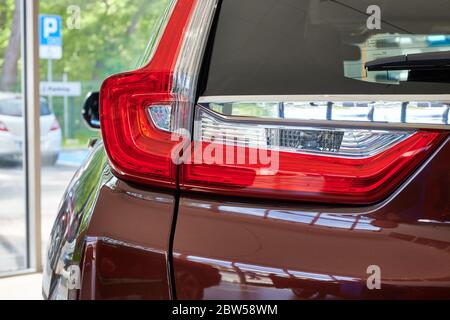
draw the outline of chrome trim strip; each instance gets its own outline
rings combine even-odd
[[[244,124],[273,125],[290,125],[312,127],[310,126],[328,128],[330,127],[335,128],[362,128],[385,129],[407,130],[416,129],[429,129],[450,130],[450,126],[442,124],[403,123],[385,122],[381,122],[375,121],[371,122],[367,121],[332,120],[310,120],[298,119],[276,118],[253,117],[247,116],[230,116],[221,114],[211,110],[201,104],[196,106],[201,109],[201,111],[219,119],[224,122],[240,123]],[[199,120],[197,115],[195,120]]]
[[[191,127],[192,116],[195,105],[195,94],[202,61],[210,31],[215,15],[216,10],[219,0],[197,0],[188,23],[175,67],[173,78],[173,83],[172,92],[178,96],[177,102],[178,107],[173,110],[179,110],[173,116],[172,123],[174,124],[171,131],[176,131],[181,128],[187,129]]]
[[[281,116],[268,119],[264,117],[240,116],[232,116],[215,113],[225,118],[238,122],[244,121],[248,122],[267,123],[293,123],[305,125],[356,127],[362,128],[367,127],[383,128],[434,129],[450,130],[450,124],[448,119],[450,110],[450,95],[284,95],[263,95],[257,96],[244,95],[242,96],[204,96],[200,97],[198,103],[208,108],[208,104],[257,103],[279,104],[283,106],[283,111],[285,105],[310,103],[312,105],[308,109],[317,107],[318,112],[326,103],[328,107],[326,116],[310,116],[309,118],[301,116],[295,116],[287,117]],[[361,103],[362,101],[372,108],[370,112],[371,117],[363,118],[355,114],[356,119],[342,119],[342,115],[338,113],[334,117],[334,112],[340,110],[352,110],[350,106],[346,106],[345,103]],[[420,119],[414,118],[416,111],[409,111],[412,106],[416,103],[441,104],[445,109],[441,116],[438,112],[437,116],[442,117],[441,121],[435,121],[435,116],[432,111],[425,113],[425,116]],[[394,114],[388,117],[374,118],[373,114],[382,110],[386,115],[386,111],[391,115],[385,107],[390,107],[395,108],[392,103],[397,104],[401,109],[398,115]],[[432,110],[421,106],[422,110]],[[339,103],[344,103],[344,106],[339,106]],[[321,104],[321,106],[314,106],[314,104]],[[346,118],[351,118],[347,114]]]
[[[174,81],[173,90],[175,93],[182,94],[189,96],[194,95],[201,64],[210,30],[218,3],[218,0],[204,0],[197,1],[194,8],[187,27],[176,65],[173,80]]]

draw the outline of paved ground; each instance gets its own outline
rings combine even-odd
[[[0,273],[12,271],[25,267],[25,222],[24,183],[23,172],[20,167],[8,166],[2,166],[0,169]],[[42,168],[42,234],[43,248],[45,250],[50,231],[61,199],[66,187],[82,160],[86,155],[86,151],[75,151],[73,152],[64,152],[55,166]]]
[[[42,274],[33,274],[29,275],[24,275],[13,277],[8,278],[0,279],[0,300],[42,300],[41,287],[42,278]]]

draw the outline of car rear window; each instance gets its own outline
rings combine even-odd
[[[51,115],[51,111],[47,102],[46,101],[46,100],[41,99],[40,107],[41,111],[41,116]]]
[[[18,99],[3,99],[5,100],[0,100],[0,115],[21,117],[22,115],[22,100]],[[51,115],[51,111],[47,102],[43,99],[41,99],[40,106],[40,112],[41,116]]]
[[[450,0],[341,0],[337,1],[329,0],[223,0],[212,30],[199,87],[199,94],[203,96],[232,95],[341,94],[448,94],[448,84],[435,82],[407,82],[408,71],[366,71],[364,63],[381,58],[409,54],[450,50]],[[371,14],[366,13],[371,5],[377,5],[382,18],[378,30],[371,22]]]
[[[0,115],[13,116],[22,116],[22,101],[17,99],[9,99],[7,100],[0,100]]]

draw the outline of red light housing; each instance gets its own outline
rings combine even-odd
[[[355,158],[319,155],[304,153],[292,153],[273,150],[268,152],[270,157],[278,162],[278,167],[276,171],[268,170],[270,166],[266,164],[250,164],[249,157],[253,150],[247,147],[217,145],[212,148],[213,143],[202,143],[201,149],[204,154],[206,148],[215,149],[223,149],[223,153],[246,155],[241,164],[234,165],[197,163],[193,160],[183,167],[183,175],[181,181],[182,189],[189,190],[218,193],[226,195],[310,201],[332,203],[369,204],[382,200],[388,195],[424,161],[441,141],[444,136],[438,132],[430,131],[419,131],[403,141],[373,156],[361,158]]]
[[[183,96],[175,93],[173,85],[177,60],[191,12],[196,2],[192,0],[178,0],[175,5],[152,59],[147,65],[138,70],[112,76],[103,83],[100,93],[100,117],[102,134],[104,138],[105,147],[113,169],[117,174],[125,179],[170,187],[175,187],[176,175],[176,168],[171,159],[171,151],[176,142],[171,141],[171,133],[156,127],[149,117],[148,108],[152,106],[173,106],[172,112],[182,112],[182,106]]]

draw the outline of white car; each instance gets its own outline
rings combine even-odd
[[[17,94],[9,93],[0,93],[0,161],[5,162],[18,162],[22,160],[23,150],[24,124],[22,100],[22,96]],[[53,165],[57,160],[61,147],[62,136],[60,126],[54,114],[50,109],[45,99],[41,98],[40,105],[41,146],[42,164],[49,164]]]

